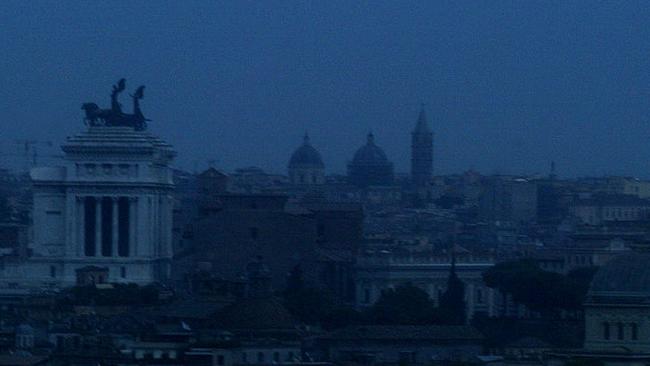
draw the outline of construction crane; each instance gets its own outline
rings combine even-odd
[[[22,153],[24,160],[24,170],[29,171],[33,167],[37,165],[38,154],[37,147],[39,145],[43,145],[48,147],[52,147],[53,145],[51,141],[47,141],[23,139],[15,139],[14,143],[22,147]]]

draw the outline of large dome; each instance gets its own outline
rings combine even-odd
[[[369,133],[367,139],[367,143],[356,151],[351,164],[358,165],[385,165],[390,164],[383,150],[379,146],[375,145],[374,141],[374,137],[372,133]]]
[[[650,253],[634,253],[619,255],[598,270],[592,282],[589,292],[588,298],[590,302],[606,303],[643,303],[650,304]]]
[[[289,168],[304,167],[311,167],[324,168],[324,164],[321,157],[320,153],[311,145],[308,135],[305,135],[304,142],[299,148],[295,150],[290,159],[289,164]]]

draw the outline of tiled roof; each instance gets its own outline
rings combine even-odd
[[[381,340],[386,341],[409,340],[462,340],[481,341],[484,337],[476,328],[469,326],[420,325],[396,325],[394,326],[360,326],[348,327],[328,334],[323,338],[337,340]]]
[[[217,314],[216,319],[217,325],[228,330],[295,330],[296,322],[285,307],[278,298],[270,297],[272,298],[253,298],[245,299],[227,307]]]

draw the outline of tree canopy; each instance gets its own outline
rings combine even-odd
[[[483,273],[483,279],[487,286],[497,289],[503,293],[510,294],[515,302],[523,304],[532,310],[547,313],[559,310],[575,311],[581,309],[592,278],[596,268],[587,268],[576,270],[567,275],[543,270],[532,260],[516,261],[500,263]]]
[[[450,325],[460,325],[465,324],[466,320],[465,288],[464,284],[457,276],[455,268],[455,260],[452,265],[447,284],[447,288],[441,297],[439,310],[441,322]]]
[[[397,286],[397,288],[384,290],[382,294],[375,304],[368,311],[368,321],[374,324],[399,324],[401,325],[430,324],[436,321],[437,317],[435,306],[425,291],[411,284]]]

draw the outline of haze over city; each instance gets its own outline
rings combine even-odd
[[[410,134],[423,102],[434,133],[434,174],[445,174],[474,169],[484,173],[548,173],[551,161],[556,161],[558,174],[566,177],[609,174],[648,177],[650,122],[649,8],[645,1],[607,2],[565,1],[437,2],[280,2],[80,2],[35,2],[5,1],[0,4],[0,69],[0,121],[0,162],[16,165],[14,139],[49,140],[56,151],[65,138],[81,129],[81,102],[108,103],[107,86],[124,76],[132,86],[144,84],[148,87],[142,107],[150,121],[149,128],[174,145],[179,155],[174,165],[190,170],[206,168],[209,160],[223,170],[255,165],[274,172],[285,172],[288,155],[299,145],[306,130],[323,157],[328,173],[342,173],[355,150],[365,143],[365,135],[371,130],[399,173],[408,171]]]

